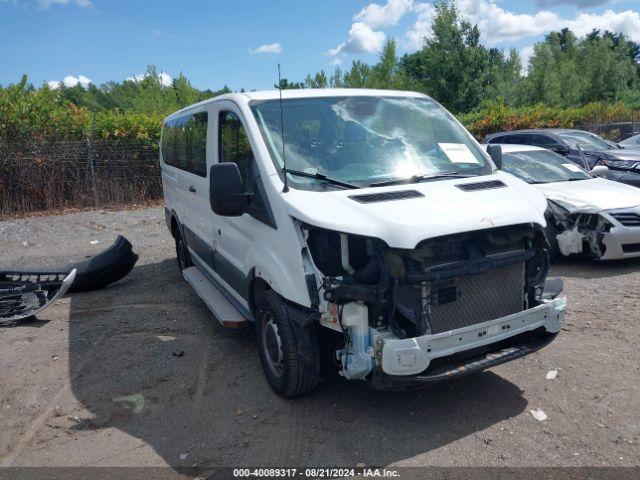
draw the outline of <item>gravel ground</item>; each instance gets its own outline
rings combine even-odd
[[[566,326],[555,343],[533,355],[473,376],[414,392],[377,392],[363,383],[332,379],[309,397],[286,401],[273,394],[264,380],[252,332],[223,330],[186,283],[182,281],[175,266],[173,242],[165,226],[161,207],[134,211],[84,212],[0,223],[0,265],[18,267],[65,264],[107,248],[119,232],[129,238],[141,259],[129,277],[101,291],[66,297],[40,315],[39,320],[0,330],[0,466],[191,466],[195,465],[258,466],[383,465],[406,466],[640,466],[640,377],[638,355],[640,340],[640,261],[604,264],[583,260],[566,261],[554,267],[552,274],[564,277],[569,304]],[[549,418],[538,422],[530,411],[541,408]],[[554,380],[544,378],[552,368],[559,371]]]

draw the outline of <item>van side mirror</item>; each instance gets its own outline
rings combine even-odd
[[[501,171],[503,164],[502,146],[494,144],[487,145],[487,151],[496,167]]]
[[[570,150],[568,148],[561,146],[556,146],[552,148],[551,147],[551,151],[563,156],[566,156],[570,154]]]
[[[210,169],[210,200],[211,208],[216,214],[224,216],[241,216],[248,205],[250,195],[245,192],[242,178],[237,164],[232,162],[225,162],[212,165]]]

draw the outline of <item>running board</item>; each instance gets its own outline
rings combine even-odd
[[[243,316],[227,299],[224,295],[212,282],[207,279],[197,267],[193,266],[188,268],[183,271],[184,278],[194,289],[198,295],[208,307],[222,326],[228,328],[239,328],[245,326],[247,322]]]

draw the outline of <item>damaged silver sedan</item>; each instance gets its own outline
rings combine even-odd
[[[640,189],[595,176],[556,153],[536,147],[516,145],[503,145],[503,169],[538,188],[547,198],[549,205],[547,213],[547,232],[552,248],[552,257],[582,255],[602,260],[609,260],[640,257]]]

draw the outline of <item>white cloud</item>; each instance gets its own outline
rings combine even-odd
[[[526,46],[520,50],[519,54],[522,66],[521,72],[522,76],[528,74],[529,62],[534,53],[534,46]]]
[[[77,76],[79,77],[71,76],[67,76],[62,80],[63,84],[67,87],[74,87],[79,85],[86,89],[92,83],[92,80],[82,75]]]
[[[640,13],[638,12],[629,10],[621,12],[615,12],[611,10],[607,10],[601,14],[592,14],[582,13],[578,15],[576,19],[571,21],[567,25],[571,30],[579,36],[583,36],[589,33],[594,29],[607,30],[627,35],[633,41],[640,42]]]
[[[93,81],[87,77],[82,75],[76,76],[70,75],[65,77],[62,81],[54,80],[47,82],[47,85],[53,90],[59,89],[63,86],[69,88],[75,87],[75,86],[79,85],[86,90]]]
[[[595,28],[623,33],[636,41],[640,40],[640,13],[629,10],[621,12],[615,12],[609,9],[602,13],[579,13],[575,18],[564,18],[554,12],[543,10],[533,14],[519,14],[508,11],[496,5],[495,0],[458,0],[458,6],[462,17],[477,23],[485,39],[490,43],[497,43],[542,35],[554,30],[558,30],[568,27],[579,36],[584,36]]]
[[[167,87],[172,85],[172,77],[166,73],[162,72],[157,76],[160,82],[163,86]],[[144,80],[149,74],[139,74],[126,78],[127,81],[140,82]]]
[[[331,56],[335,56],[342,53],[348,53],[352,54],[359,53],[378,53],[382,50],[386,37],[385,33],[381,31],[375,31],[370,27],[364,23],[360,22],[356,22],[351,27],[349,33],[348,41],[340,44],[327,52]]]
[[[584,36],[594,29],[607,30],[625,34],[635,41],[640,41],[640,13],[632,10],[620,11],[608,10],[598,13],[587,13],[583,11],[571,16],[563,16],[553,11],[543,9],[532,13],[517,13],[498,6],[499,0],[456,0],[460,17],[478,25],[484,41],[491,45],[540,36],[567,27],[579,36]],[[349,31],[348,40],[327,51],[327,54],[334,57],[342,54],[375,53],[380,51],[387,37],[383,29],[395,25],[404,17],[408,15],[415,18],[412,25],[399,39],[400,46],[407,51],[415,51],[423,45],[425,37],[431,36],[431,24],[435,11],[432,1],[402,0],[387,0],[384,4],[372,3],[364,7],[353,17],[354,21]],[[615,2],[615,0],[535,0],[540,5],[570,4],[583,8]]]
[[[365,24],[372,28],[381,28],[396,25],[400,20],[403,17],[414,8],[413,0],[388,0],[385,5],[381,5],[373,3],[366,6],[354,16],[354,20]]]
[[[535,3],[543,7],[547,7],[552,6],[563,3],[573,5],[577,7],[592,7],[611,3],[616,0],[535,0]]]
[[[419,3],[414,6],[414,11],[417,17],[415,22],[410,30],[405,35],[405,37],[402,42],[404,47],[410,50],[417,50],[421,48],[424,42],[425,38],[431,34],[431,25],[435,10],[435,9],[431,3]]]
[[[163,72],[159,74],[160,83],[164,86],[170,86],[172,83],[172,77],[168,74]]]
[[[37,4],[43,9],[50,10],[51,6],[58,5],[67,5],[71,4],[83,8],[91,7],[93,4],[91,0],[37,0]]]
[[[86,8],[94,6],[92,0],[0,0],[17,6],[23,6],[27,7],[31,6],[35,6],[43,10],[50,10],[51,7],[57,5],[75,5],[82,8]]]
[[[252,55],[257,54],[275,54],[275,55],[283,53],[283,48],[280,43],[274,42],[275,43],[261,45],[253,49],[249,49],[249,53]]]

